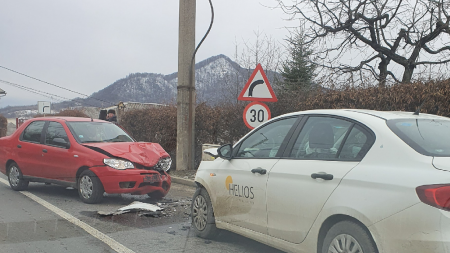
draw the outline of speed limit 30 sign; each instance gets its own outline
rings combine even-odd
[[[270,111],[267,105],[261,102],[251,102],[244,110],[243,117],[245,123],[248,128],[252,129],[269,120],[271,117]]]

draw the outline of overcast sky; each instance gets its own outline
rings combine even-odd
[[[0,65],[42,80],[89,95],[132,73],[141,72],[170,74],[177,71],[178,37],[178,0],[80,0],[73,1],[61,0],[3,0],[0,10]],[[218,54],[224,54],[232,58],[237,44],[242,47],[243,41],[251,41],[255,39],[255,30],[264,33],[281,43],[288,33],[284,27],[292,25],[279,8],[274,10],[266,7],[276,5],[276,0],[213,0],[215,11],[215,19],[213,29],[196,56],[197,62]],[[0,82],[0,87],[8,93],[5,97],[0,98],[0,108],[10,105],[27,105],[51,99],[22,90]],[[0,80],[6,81],[44,91],[64,97],[73,98],[79,95],[62,90],[13,73],[0,68]],[[197,16],[196,35],[198,43],[208,28],[211,16],[208,0],[197,0]]]

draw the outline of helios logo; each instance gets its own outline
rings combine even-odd
[[[246,186],[237,184],[234,184],[231,176],[228,176],[225,181],[226,188],[229,192],[229,195],[250,199],[254,199],[253,188],[253,187]]]

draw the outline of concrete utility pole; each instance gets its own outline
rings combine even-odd
[[[196,4],[196,0],[179,0],[179,42],[178,65],[177,107],[177,141],[176,164],[176,170],[194,170],[195,153],[194,151],[195,145],[194,141],[195,119],[195,105],[196,101],[195,92],[195,77],[193,56],[195,49],[195,26]]]

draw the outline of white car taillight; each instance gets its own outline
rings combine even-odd
[[[450,184],[438,184],[436,185],[428,185],[420,186],[416,188],[416,192],[420,200],[424,203],[443,210],[450,211]]]

